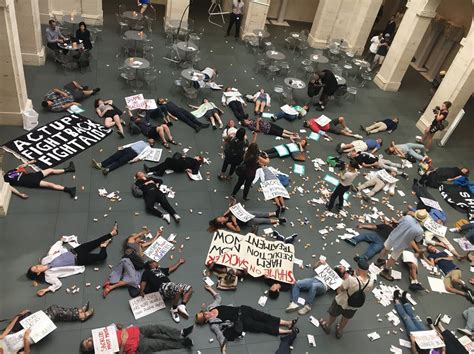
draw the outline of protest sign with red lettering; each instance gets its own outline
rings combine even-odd
[[[106,354],[115,353],[120,350],[117,337],[116,329],[117,328],[113,325],[105,327],[92,330],[92,335],[94,346],[94,350],[95,354]]]

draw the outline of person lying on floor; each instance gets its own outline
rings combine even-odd
[[[388,194],[391,196],[395,196],[395,191],[397,179],[394,180],[394,182],[388,182],[380,175],[379,170],[375,172],[371,172],[366,176],[367,180],[362,184],[358,184],[355,188],[356,191],[361,193],[362,197],[365,201],[370,201],[372,197],[374,197],[377,193],[381,191],[387,186],[388,190]],[[396,177],[396,173],[392,171],[390,174],[394,179]],[[371,188],[369,192],[365,193],[364,190],[368,188]]]
[[[141,140],[136,142],[121,146],[118,147],[118,151],[113,154],[106,159],[101,162],[99,162],[92,158],[92,164],[94,168],[101,170],[104,175],[106,175],[110,172],[128,163],[131,164],[139,161],[143,161],[147,157],[151,151],[150,143]]]
[[[50,175],[57,175],[75,172],[75,167],[73,162],[70,162],[66,168],[59,169],[49,168],[35,172],[28,172],[27,167],[37,162],[35,160],[30,160],[25,163],[20,165],[17,167],[6,172],[3,177],[5,182],[9,183],[13,193],[23,199],[27,199],[28,195],[17,190],[15,187],[36,188],[43,188],[52,189],[65,192],[69,194],[73,199],[76,195],[76,187],[65,187],[61,185],[43,180]]]
[[[169,114],[176,119],[181,121],[188,125],[192,128],[197,132],[204,128],[208,128],[210,124],[206,123],[202,123],[189,111],[175,104],[175,103],[164,98],[159,98],[158,103],[166,108]]]
[[[90,89],[86,86],[81,86],[77,81],[73,81],[65,85],[63,89],[54,88],[46,94],[42,103],[42,107],[46,108],[53,112],[59,112],[67,110],[70,106],[76,105],[80,106],[80,102],[86,98],[96,94],[96,93],[100,91],[100,88]]]
[[[389,147],[385,150],[387,154],[397,156],[403,159],[406,159],[412,162],[423,162],[427,158],[424,145],[422,144],[414,143],[396,144],[393,140]]]
[[[451,182],[458,179],[462,177],[468,177],[470,172],[468,168],[464,167],[440,167],[433,170],[426,172],[421,178],[419,182],[423,185],[429,187],[438,189],[442,183],[447,182]]]
[[[260,90],[256,92],[253,96],[253,100],[255,103],[255,111],[254,109],[255,114],[263,113],[265,110],[265,108],[267,108],[271,106],[271,98],[269,94],[265,92],[265,91],[262,87]]]
[[[143,117],[139,115],[133,116],[129,109],[128,111],[130,118],[130,130],[134,129],[138,129],[137,134],[141,133],[148,138],[148,143],[153,147],[156,141],[160,141],[165,148],[169,149],[170,147],[168,143],[175,145],[179,144],[174,140],[169,127],[171,124],[163,121],[159,122],[156,126],[151,124],[148,114]],[[137,127],[133,129],[133,125]]]
[[[271,181],[281,188],[285,189],[278,176],[284,176],[288,178],[288,175],[283,173],[280,171],[270,166],[262,166],[256,170],[255,178],[252,183],[253,186],[258,182],[265,183],[263,182]],[[272,200],[277,206],[277,214],[279,215],[288,209],[285,205],[285,200],[281,192],[280,195],[274,197]]]
[[[174,125],[172,123],[178,119],[169,113],[166,105],[164,100],[160,98],[156,98],[157,108],[153,109],[139,110],[139,116],[144,118],[148,121],[151,119],[155,121],[160,125],[164,123],[170,126]]]
[[[172,319],[178,324],[180,321],[180,315],[187,319],[189,318],[186,306],[192,294],[192,287],[187,284],[179,282],[171,282],[169,275],[178,269],[186,261],[181,257],[176,264],[170,267],[159,267],[157,261],[148,261],[145,265],[145,270],[142,275],[140,286],[140,294],[142,297],[150,293],[159,292],[164,300],[172,300],[172,306],[170,310]]]
[[[280,107],[280,111],[275,115],[271,117],[271,120],[275,122],[276,121],[280,119],[284,119],[291,122],[302,118],[306,115],[310,108],[310,106],[308,105],[301,106],[297,105],[290,105],[285,105]]]
[[[291,320],[284,320],[260,311],[246,305],[236,306],[231,306],[221,305],[222,300],[220,294],[211,287],[206,285],[205,288],[214,297],[214,301],[204,309],[197,313],[195,317],[195,322],[199,325],[209,324],[212,332],[215,334],[222,354],[227,353],[227,341],[233,341],[242,336],[242,332],[253,333],[264,333],[276,336],[280,334],[289,334],[296,330],[297,319]]]
[[[121,260],[112,269],[107,279],[102,287],[103,289],[102,294],[103,298],[106,298],[110,292],[118,288],[127,286],[130,296],[135,297],[139,296],[141,277],[145,267],[144,251],[158,239],[163,234],[162,227],[158,230],[153,238],[149,240],[143,240],[142,238],[150,232],[147,228],[129,236],[123,241],[122,249],[123,253]]]
[[[269,159],[278,158],[276,157],[284,158],[289,156],[295,161],[305,161],[305,150],[308,144],[308,140],[306,138],[302,138],[298,140],[289,144],[285,144],[276,146],[267,150],[263,150],[267,155]]]
[[[117,129],[117,133],[121,138],[125,138],[123,127],[124,123],[121,118],[123,112],[114,105],[112,99],[106,100],[100,99],[96,99],[94,105],[96,110],[96,114],[101,118],[104,118],[104,126],[107,128],[111,128],[116,125]]]
[[[472,303],[474,303],[474,293],[466,284],[462,279],[462,272],[453,261],[453,257],[445,251],[440,251],[434,246],[428,244],[427,253],[424,257],[427,262],[432,266],[437,266],[442,272],[444,276],[444,280],[443,280],[445,287],[448,292],[462,296]]]
[[[383,120],[375,122],[366,127],[362,125],[360,125],[360,129],[364,131],[367,135],[373,134],[386,131],[390,134],[391,133],[397,129],[399,123],[399,119],[395,117],[396,118],[387,118]]]
[[[153,324],[151,325],[145,325],[141,326],[131,325],[125,328],[121,326],[117,325],[117,329],[116,333],[119,347],[121,348],[120,353],[126,354],[147,353],[152,353],[160,351],[167,351],[175,349],[190,348],[194,345],[193,341],[188,337],[193,330],[194,325],[180,330],[164,325]],[[82,340],[80,344],[80,353],[95,353],[92,335]]]
[[[176,173],[183,173],[185,172],[189,175],[195,175],[199,173],[199,170],[205,159],[201,156],[189,157],[185,157],[179,153],[175,153],[172,158],[167,158],[161,163],[153,167],[149,167],[148,165],[144,164],[144,169],[146,173],[152,173],[160,177],[164,175],[166,170],[170,170]]]
[[[287,130],[267,120],[262,119],[261,117],[258,117],[254,119],[245,119],[241,122],[242,126],[247,128],[252,131],[260,132],[266,135],[271,135],[290,139],[292,141],[299,138],[298,134]]]
[[[312,131],[321,135],[327,140],[331,141],[334,139],[328,135],[327,132],[337,135],[352,137],[359,139],[362,139],[362,136],[352,132],[347,125],[344,117],[340,115],[340,117],[333,119],[325,125],[321,126],[317,121],[318,117],[313,118],[308,121],[304,121],[303,126],[306,128],[310,128]]]
[[[213,102],[209,102],[208,98],[203,98],[201,106],[188,105],[195,110],[191,112],[196,118],[200,118],[204,117],[210,122],[214,130],[217,129],[216,122],[219,124],[219,128],[222,129],[223,125],[221,118],[223,111],[218,108]]]
[[[397,175],[399,175],[405,178],[408,178],[408,174],[402,171],[403,165],[398,163],[393,162],[389,160],[385,159],[381,156],[376,156],[372,153],[356,151],[353,151],[348,154],[349,158],[353,159],[359,163],[359,165],[365,168],[373,168],[384,169],[390,173],[394,172]]]
[[[159,188],[163,181],[160,179],[156,179],[152,177],[148,177],[143,171],[138,171],[135,175],[135,185],[141,190],[143,194],[142,196],[145,202],[146,211],[160,218],[163,218],[169,225],[170,221],[170,216],[174,217],[175,222],[179,223],[181,218],[176,212],[167,199],[166,195],[162,192],[161,192]],[[155,204],[160,204],[164,210],[168,213],[164,214],[159,210],[158,210]]]
[[[238,121],[240,122],[248,118],[248,114],[244,110],[244,106],[247,106],[247,104],[242,97],[242,94],[236,88],[228,87],[224,90],[221,100],[223,106],[228,106],[231,110]]]
[[[370,151],[373,155],[377,150],[381,148],[383,141],[379,138],[375,139],[355,140],[348,144],[344,143],[339,144],[336,150],[340,153],[349,153],[354,151],[357,152],[361,152]]]
[[[110,244],[112,238],[118,235],[118,225],[115,223],[110,233],[91,241],[78,245],[76,236],[64,236],[51,247],[46,257],[41,260],[41,264],[37,264],[30,267],[25,275],[32,280],[43,283],[50,283],[49,287],[38,290],[36,294],[41,297],[47,293],[57,291],[62,285],[61,278],[85,272],[85,266],[103,262],[107,257],[106,247]],[[72,247],[68,250],[63,246],[66,241]],[[97,248],[101,248],[99,253],[91,253]]]

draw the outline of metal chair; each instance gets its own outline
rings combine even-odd
[[[336,63],[332,63],[331,65],[330,63],[331,70],[335,75],[344,76],[342,75],[343,69]]]
[[[89,27],[89,30],[91,34],[91,43],[94,44],[101,39],[101,35],[103,31],[103,29],[102,24],[101,24],[99,19],[96,19],[93,25]]]
[[[361,76],[360,74],[362,80],[360,84],[360,87],[365,87],[366,83],[373,80],[373,74],[370,72],[366,70],[364,70],[363,72],[362,70]]]
[[[150,68],[143,71],[143,78],[147,86],[147,87],[151,89],[153,86],[156,90],[156,80],[158,77],[158,70],[154,68]]]
[[[157,14],[156,10],[154,6],[150,5],[148,8],[144,17],[146,28],[147,28],[149,33],[152,33],[152,26],[155,21],[156,23],[157,18]]]
[[[280,70],[279,74],[284,76],[288,75],[289,71],[290,71],[290,67],[288,62],[282,62],[278,63]]]
[[[273,64],[271,65],[270,65],[266,68],[266,72],[271,79],[272,77],[272,81],[274,81],[277,74],[279,73],[280,69],[279,67]]]
[[[125,21],[119,14],[120,13],[116,13],[116,18],[118,25],[119,23],[120,31],[120,36],[124,36],[123,35],[126,30],[128,30],[129,26],[128,22]]]
[[[354,102],[356,96],[358,91],[356,87],[347,87],[346,93],[345,95],[345,99],[348,100],[349,100],[351,97]]]

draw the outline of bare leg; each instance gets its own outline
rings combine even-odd
[[[339,124],[343,126],[344,129],[347,129],[348,128],[345,121],[345,118],[341,116],[341,117],[338,118]]]
[[[10,186],[12,193],[22,198],[23,199],[27,199],[28,197],[29,196],[25,193],[23,193],[19,191],[15,188],[11,186]]]
[[[279,328],[279,333],[280,335],[289,334],[293,332],[293,331],[289,329],[285,329]]]
[[[167,136],[168,140],[172,141],[174,140],[171,134],[170,130],[168,126],[164,124],[163,126],[162,124],[162,127],[166,138]]]
[[[53,183],[46,181],[40,181],[40,182],[39,186],[42,188],[46,188],[62,191],[66,188],[64,186]]]
[[[104,126],[107,128],[111,128],[112,127],[116,124],[114,120],[115,119],[113,119],[109,117],[107,117],[104,122]]]
[[[214,113],[214,116],[220,127],[224,126],[223,125],[222,121],[218,113]]]
[[[215,120],[213,116],[211,116],[210,119],[211,125],[214,126],[215,126]]]
[[[334,322],[335,322],[337,318],[333,316],[330,315],[327,321],[326,320],[328,328],[330,328]]]
[[[163,143],[166,143],[167,142],[166,139],[164,132],[164,130],[163,126],[159,126],[161,127],[156,127],[156,130],[159,136]]]
[[[255,103],[255,112],[259,112],[260,110],[260,106],[261,102],[257,100]]]
[[[65,173],[65,170],[63,169],[57,169],[49,168],[41,171],[44,177],[49,176],[51,174],[56,175]]]
[[[116,124],[119,131],[123,134],[124,134],[123,127],[121,121],[120,116],[116,115],[114,115],[113,119],[115,123]]]
[[[193,291],[191,287],[187,292],[183,294],[183,297],[182,302],[186,304],[189,300],[192,295]]]
[[[278,325],[289,328],[292,326],[293,322],[289,320],[284,320],[280,319],[280,324]]]
[[[408,268],[409,266],[409,271],[411,281],[412,280],[417,281],[417,268],[415,264],[413,263],[409,263]]]
[[[120,281],[114,284],[110,284],[104,287],[103,292],[103,294],[107,294],[104,296],[106,296],[113,290],[120,287],[124,287],[128,285],[128,283],[124,281]]]
[[[343,316],[342,316],[340,321],[339,324],[339,328],[341,333],[342,331],[348,323],[349,321],[349,319],[348,319]]]
[[[260,107],[260,112],[263,113],[265,108],[266,104],[265,102],[261,102]]]

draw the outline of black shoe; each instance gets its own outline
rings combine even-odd
[[[380,259],[380,258],[376,260],[375,265],[378,267],[384,266],[386,262],[386,260],[384,259]]]
[[[403,178],[408,179],[408,174],[406,172],[402,172],[401,175]]]
[[[348,239],[344,239],[344,241],[352,246],[356,246],[358,244],[351,238],[346,238]]]
[[[145,172],[146,173],[147,173],[151,170],[150,169],[144,162],[143,168]]]
[[[468,290],[467,292],[466,290],[464,295],[466,299],[472,303],[474,303],[474,298],[471,292]]]
[[[275,116],[272,116],[271,119],[273,122],[276,122],[277,120]]]
[[[284,218],[278,218],[280,224],[285,224],[287,221],[287,219],[283,217]]]
[[[189,338],[188,339],[187,337],[183,339],[183,345],[187,348],[189,348],[193,346],[194,345],[193,341]]]
[[[201,128],[202,127],[197,126],[195,127],[194,128],[195,132],[198,133],[200,132]]]
[[[427,316],[429,317],[426,317],[426,323],[429,324],[427,325],[431,327],[433,325],[433,321],[431,317]]]
[[[214,124],[212,127],[213,130],[217,130],[217,128]]]
[[[284,242],[287,244],[292,244],[294,241],[298,236],[299,235],[295,233],[289,236],[290,237],[285,238]]]
[[[75,172],[75,166],[73,162],[71,161],[68,166],[69,167],[67,167],[63,170],[67,173],[68,172]]]
[[[420,291],[425,290],[423,286],[419,283],[414,283],[409,285],[409,290],[414,291]]]
[[[358,263],[361,258],[359,255],[357,255],[353,257],[353,260],[356,262],[354,263]]]
[[[118,134],[120,138],[125,138],[124,133],[118,130],[117,129],[117,134]]]
[[[279,241],[284,241],[285,239],[286,238],[277,231],[275,230],[274,229],[273,234],[274,238]]]
[[[207,128],[211,125],[208,123],[201,123],[200,126],[202,128]]]
[[[171,127],[169,126],[173,126],[173,123],[171,122],[166,123],[167,125],[167,126]]]
[[[93,89],[92,95],[94,95],[100,91],[102,89],[98,88],[94,88],[96,89]]]
[[[331,207],[330,209],[329,203],[326,203],[325,206],[328,211],[331,211],[332,209]]]
[[[407,295],[408,294],[407,291],[403,291],[403,292],[400,299],[403,304],[407,303],[408,302]]]
[[[64,192],[69,193],[71,197],[71,198],[75,198],[76,196],[76,187],[65,187]]]
[[[395,290],[393,294],[393,301],[395,302],[396,300],[400,300],[401,297],[400,290]]]
[[[102,171],[103,175],[106,176],[107,176],[110,171],[109,168],[103,168]]]
[[[438,326],[439,323],[441,319],[442,315],[443,314],[439,313],[434,321],[434,326]]]
[[[194,325],[191,326],[186,328],[183,328],[181,331],[181,333],[182,337],[186,337],[185,338],[189,336],[189,334],[191,334],[194,328]]]

